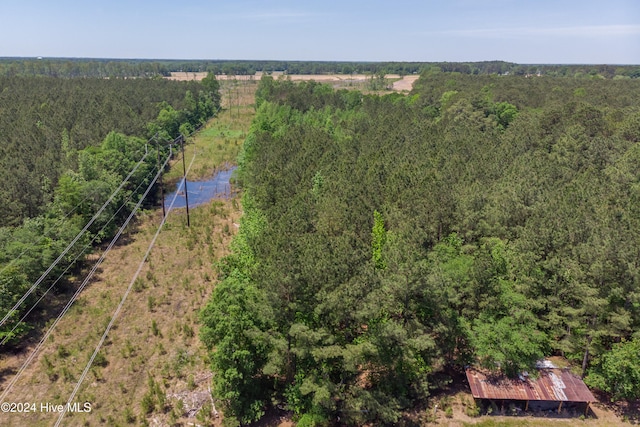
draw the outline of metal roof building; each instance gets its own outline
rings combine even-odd
[[[478,399],[519,401],[526,402],[525,410],[529,409],[529,403],[533,401],[538,402],[546,402],[558,407],[559,412],[564,402],[569,403],[586,404],[585,413],[589,408],[589,404],[597,400],[581,379],[567,370],[558,369],[549,364],[539,367],[539,375],[536,379],[524,375],[512,380],[502,375],[497,375],[471,368],[466,368],[466,375],[474,398]]]

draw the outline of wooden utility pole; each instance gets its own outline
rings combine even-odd
[[[190,227],[190,220],[189,207],[188,198],[187,181],[186,172],[185,151],[184,146],[185,140],[184,135],[181,134],[179,137],[180,139],[182,151],[183,169],[183,177],[185,197],[186,204],[187,222],[187,226]]]
[[[165,204],[164,189],[162,176],[162,172],[159,177],[162,203],[163,217],[164,219],[166,216]],[[157,163],[158,171],[160,168],[160,152],[159,148],[160,144],[158,140],[155,139],[157,135],[157,133],[155,137],[154,135],[154,141],[156,142],[157,152]]]

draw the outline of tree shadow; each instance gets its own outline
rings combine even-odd
[[[257,421],[248,425],[248,427],[277,427],[282,425],[287,426],[293,426],[294,424],[292,420],[292,413],[278,408],[269,408],[261,418]]]
[[[16,357],[26,356],[44,337],[48,328],[59,316],[90,273],[95,266],[95,270],[83,290],[101,280],[100,275],[104,272],[101,267],[95,265],[109,245],[111,239],[95,246],[92,253],[85,254],[82,260],[76,262],[62,278],[52,275],[42,282],[36,291],[24,304],[23,314],[33,308],[25,317],[23,321],[30,328],[22,336],[13,342],[9,341],[0,347],[0,355]],[[139,230],[139,221],[132,221],[124,232],[118,239],[112,247],[123,247],[132,243]],[[10,373],[0,371],[0,384]],[[34,307],[33,305],[42,295],[42,299]],[[77,299],[72,305],[77,305],[81,302]],[[54,280],[58,282],[49,289]]]
[[[640,424],[640,399],[628,401],[612,401],[610,395],[604,392],[594,391],[594,395],[598,398],[599,404],[607,410],[614,413],[623,420],[632,424]]]

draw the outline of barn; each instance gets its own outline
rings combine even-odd
[[[498,407],[504,412],[505,407],[514,408],[518,411],[556,411],[560,413],[563,409],[580,413],[588,414],[591,405],[596,399],[582,380],[567,369],[559,369],[550,362],[545,360],[538,363],[536,378],[525,373],[521,374],[518,378],[507,378],[506,376],[470,367],[466,368],[466,375],[473,396],[476,401]]]

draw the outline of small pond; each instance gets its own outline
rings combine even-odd
[[[212,178],[204,181],[193,181],[187,180],[188,199],[190,208],[207,203],[214,199],[227,199],[232,195],[230,183],[230,179],[236,168],[235,166],[229,169],[217,172]],[[184,192],[184,188],[181,180],[176,186],[176,190],[170,193],[165,195],[165,206],[169,207],[176,195],[177,189],[180,188],[172,208],[182,208],[186,207],[186,198]]]

